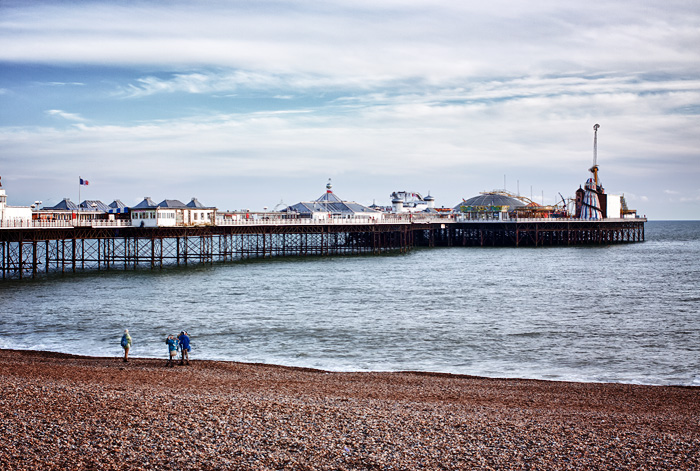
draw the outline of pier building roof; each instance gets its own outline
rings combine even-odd
[[[190,202],[186,204],[186,206],[191,208],[206,209],[215,209],[214,207],[208,206],[203,205],[197,198],[193,197]]]
[[[121,200],[117,199],[116,198],[113,202],[108,205],[109,209],[108,212],[111,213],[124,213],[128,212],[128,208]]]
[[[143,201],[130,209],[151,209],[160,208],[183,209],[196,209],[209,210],[216,209],[215,207],[205,206],[199,202],[195,197],[187,204],[186,204],[179,200],[175,199],[165,199],[157,204],[149,197],[145,197]]]
[[[54,206],[50,207],[43,206],[43,210],[65,210],[69,211],[78,210],[78,206],[74,203],[68,198],[64,198],[63,200]]]
[[[154,208],[158,206],[152,201],[150,197],[144,197],[144,199],[138,204],[132,207],[132,209],[141,209]]]
[[[510,210],[527,205],[524,202],[512,197],[500,194],[486,193],[468,199],[463,201],[454,207],[454,210],[460,211],[462,207],[470,206],[475,207],[481,206],[485,207],[489,206],[509,206]]]
[[[95,211],[108,212],[110,208],[101,201],[99,200],[84,200],[79,206],[81,210]]]
[[[178,200],[172,200],[166,199],[159,203],[158,203],[157,207],[166,208],[187,208],[188,206]]]
[[[331,191],[332,186],[330,182],[326,185],[327,191],[314,201],[302,202],[289,206],[283,211],[290,212],[296,212],[300,214],[327,213],[345,215],[363,215],[368,216],[381,214],[380,212],[355,202],[342,200]]]
[[[360,213],[368,214],[378,213],[380,212],[355,202],[347,201],[330,202],[326,201],[320,201],[316,200],[311,202],[301,202],[287,207],[285,211],[302,213],[325,212],[333,214],[355,214]]]
[[[113,202],[108,205],[110,208],[117,209],[125,208],[127,207],[121,200],[117,199],[116,198]]]

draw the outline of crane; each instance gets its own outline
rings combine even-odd
[[[594,133],[594,143],[593,162],[593,166],[589,170],[593,173],[594,177],[594,181],[597,189],[599,186],[598,174],[597,155],[597,131],[601,125],[598,124],[593,125]]]

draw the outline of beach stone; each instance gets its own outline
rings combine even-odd
[[[4,429],[0,437],[0,465],[4,469],[180,469],[254,469],[345,470],[356,469],[620,469],[700,469],[700,388],[668,387],[491,379],[428,373],[335,373],[275,366],[192,360],[189,369],[162,369],[162,360],[132,358],[126,370],[112,359],[79,357],[52,353],[0,350],[0,371],[4,386],[0,401]],[[172,387],[174,373],[179,381],[187,388]]]

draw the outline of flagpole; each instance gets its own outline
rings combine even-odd
[[[82,179],[79,175],[79,190],[78,207],[78,211],[80,210],[80,206],[81,192],[81,181]]]

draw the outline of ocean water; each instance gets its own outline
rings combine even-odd
[[[429,371],[496,377],[670,385],[700,385],[700,221],[669,222],[647,222],[645,243],[592,247],[512,248],[447,248],[421,249],[402,255],[267,259],[182,269],[101,272],[21,281],[0,281],[0,348],[51,350],[76,354],[117,357],[122,354],[119,342],[123,329],[128,327],[134,341],[131,356],[166,358],[166,334],[187,330],[192,337],[192,358],[267,363],[342,371]]]

